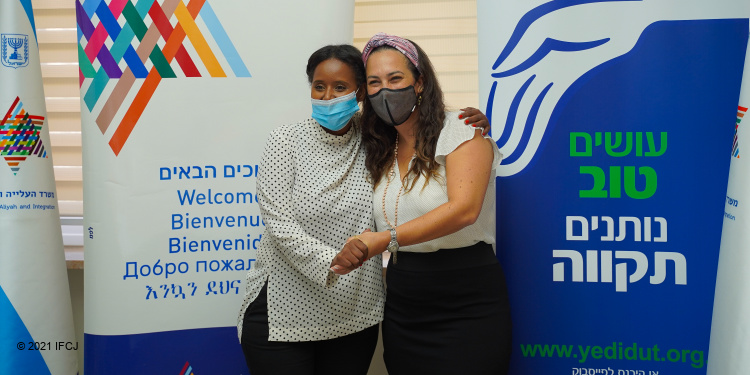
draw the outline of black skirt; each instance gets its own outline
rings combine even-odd
[[[456,249],[445,249],[430,253],[399,252],[397,264],[393,265],[393,256],[389,262],[386,279],[387,291],[383,328],[384,359],[389,375],[417,374],[507,374],[511,348],[511,322],[505,277],[490,245],[481,242],[473,246]]]

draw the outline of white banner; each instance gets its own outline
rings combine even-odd
[[[78,369],[72,314],[62,239],[45,102],[37,41],[31,2],[27,0],[5,0],[0,3],[0,260],[0,352],[0,374],[76,374]]]
[[[209,373],[247,373],[234,329],[245,288],[244,275],[253,263],[263,226],[255,197],[255,180],[265,140],[271,128],[310,117],[309,86],[305,72],[308,55],[325,44],[351,43],[353,36],[353,0],[240,2],[223,0],[105,1],[88,0],[77,3],[79,36],[84,157],[86,374],[175,373],[198,367]]]
[[[747,205],[750,201],[750,192],[748,188],[750,181],[750,164],[742,146],[750,144],[750,132],[744,119],[750,105],[750,48],[748,48],[736,120],[736,132],[732,151],[719,259],[709,352],[708,375],[742,375],[750,373],[750,292],[750,251],[750,212]]]

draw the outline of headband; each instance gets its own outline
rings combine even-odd
[[[385,45],[387,45],[394,48],[400,52],[421,72],[418,62],[418,53],[416,48],[413,43],[403,38],[393,35],[386,34],[381,32],[374,35],[365,46],[363,50],[362,58],[365,65],[372,51],[378,47]]]

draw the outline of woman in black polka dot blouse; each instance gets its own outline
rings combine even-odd
[[[258,174],[257,193],[265,226],[255,265],[247,275],[247,289],[238,322],[238,332],[248,366],[253,375],[274,374],[366,374],[377,342],[378,326],[383,316],[384,293],[381,256],[373,257],[351,273],[341,276],[328,271],[334,258],[347,238],[373,227],[372,184],[367,178],[364,150],[361,146],[359,103],[364,97],[365,74],[360,52],[351,45],[325,46],[311,55],[306,66],[311,89],[313,118],[274,129],[267,141]],[[478,110],[470,109],[464,113],[473,125],[487,119]],[[364,247],[359,241],[350,245]]]

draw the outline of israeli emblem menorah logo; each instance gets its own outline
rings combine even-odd
[[[29,62],[29,48],[28,35],[22,34],[1,34],[0,40],[1,44],[0,48],[0,52],[2,63],[5,66],[13,68],[19,68],[27,66]]]

